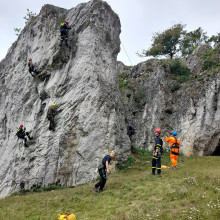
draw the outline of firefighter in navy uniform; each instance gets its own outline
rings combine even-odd
[[[155,145],[153,150],[152,165],[152,175],[155,175],[155,171],[157,170],[157,174],[160,175],[161,173],[161,156],[163,152],[163,141],[160,135],[161,133],[161,129],[156,129],[154,130],[155,136]]]
[[[60,24],[60,28],[61,40],[59,44],[59,46],[62,46],[63,41],[65,41],[65,45],[69,46],[68,45],[68,42],[67,44],[68,39],[68,35],[69,29],[71,29],[71,27],[69,27],[68,23],[69,25],[69,22],[68,21],[64,21],[64,22]]]
[[[28,147],[27,140],[28,139],[24,136],[27,136],[29,140],[33,139],[33,137],[30,137],[30,135],[28,131],[27,133],[25,127],[23,130],[23,125],[22,123],[16,133],[17,137],[24,140],[24,146],[27,147]]]

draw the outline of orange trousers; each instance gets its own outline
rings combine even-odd
[[[178,157],[177,155],[170,154],[170,158],[172,163],[172,167],[175,167],[177,165],[177,161]]]

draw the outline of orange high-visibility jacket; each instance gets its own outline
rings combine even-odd
[[[170,147],[171,146],[175,143],[176,143],[176,139],[173,137],[167,137],[166,135],[165,140],[165,141],[170,143]],[[177,143],[180,147],[180,141],[177,137]]]
[[[179,154],[180,140],[175,138],[176,137],[169,137],[169,139],[166,135],[165,140],[165,141],[170,143],[170,155],[174,155],[178,156]]]

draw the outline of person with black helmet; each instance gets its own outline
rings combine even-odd
[[[65,45],[69,46],[68,45],[67,41],[68,39],[68,33],[69,29],[71,29],[71,27],[69,27],[68,23],[69,25],[69,22],[68,21],[64,21],[64,22],[60,24],[60,29],[61,39],[59,45],[60,46],[62,46],[63,41],[65,40]]]
[[[161,137],[161,129],[156,129],[154,130],[155,136],[155,145],[153,150],[152,165],[152,175],[155,175],[156,168],[157,170],[157,174],[160,175],[161,173],[161,156],[163,152],[163,139]]]
[[[16,133],[17,137],[21,139],[24,139],[24,146],[27,147],[28,147],[27,140],[28,139],[24,136],[27,136],[30,141],[33,137],[30,137],[30,136],[29,132],[26,132],[26,128],[23,128],[23,124],[22,123],[19,127],[19,128]]]
[[[101,179],[100,180],[96,185],[95,183],[94,189],[93,187],[94,192],[99,193],[97,192],[102,192],[107,180],[107,175],[109,172],[109,164],[112,159],[116,156],[116,151],[114,150],[109,154],[111,155],[107,155],[103,158],[102,163],[98,168],[98,171]]]

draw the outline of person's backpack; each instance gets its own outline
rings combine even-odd
[[[176,143],[174,143],[171,147],[171,154],[175,155],[179,155],[179,146],[177,142],[177,140],[175,137]]]

